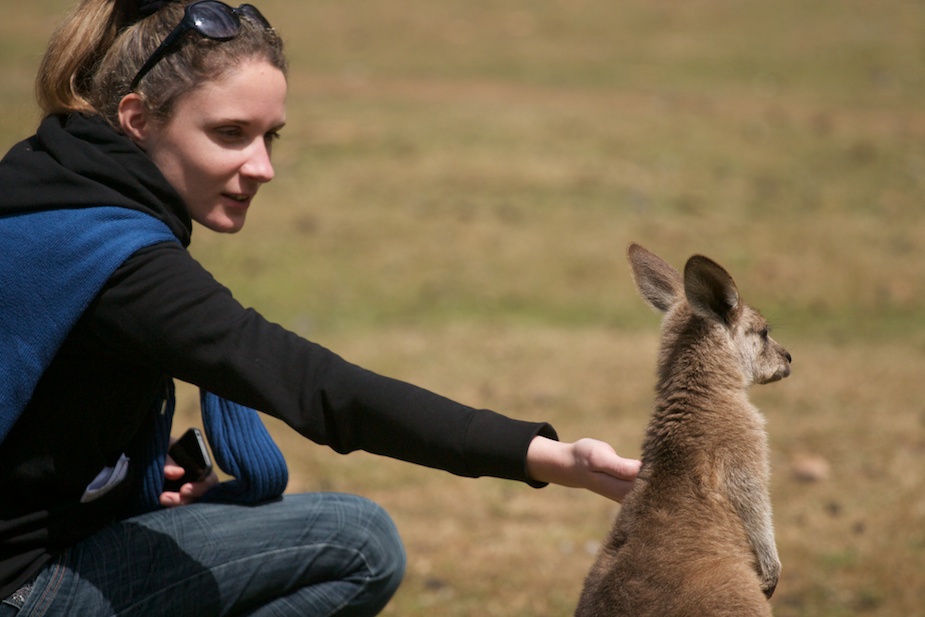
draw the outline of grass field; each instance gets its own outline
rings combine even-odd
[[[634,293],[623,254],[628,241],[638,241],[680,266],[691,253],[703,252],[729,267],[746,299],[772,319],[776,337],[795,357],[791,379],[755,390],[753,398],[767,416],[774,470],[772,494],[783,575],[774,598],[776,616],[925,616],[925,248],[925,4],[911,0],[641,2],[637,1],[264,0],[258,6],[286,37],[292,66],[289,123],[276,153],[277,180],[265,187],[244,231],[228,238],[196,229],[192,250],[247,305],[364,366],[427,387],[472,405],[552,422],[566,440],[589,435],[610,441],[622,454],[637,456],[652,397],[658,319]],[[390,509],[406,540],[409,557],[407,580],[385,614],[407,616],[561,616],[570,615],[597,544],[605,535],[618,506],[593,495],[552,487],[540,491],[493,479],[468,480],[359,453],[342,458],[271,423],[291,465],[291,490],[339,490],[367,495]],[[68,0],[29,0],[0,20],[0,135],[4,148],[30,133],[36,122],[30,86],[44,42]]]

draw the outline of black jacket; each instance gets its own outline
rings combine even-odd
[[[191,223],[182,201],[143,152],[100,119],[74,115],[47,118],[33,137],[15,146],[0,163],[0,227],[7,213],[110,204],[140,210],[165,222],[182,243],[161,243],[138,251],[118,268],[72,330],[38,384],[30,402],[0,449],[0,599],[31,577],[56,554],[124,515],[139,481],[134,477],[102,499],[82,505],[78,500],[97,473],[131,448],[150,421],[151,404],[174,377],[281,419],[305,437],[343,453],[359,449],[467,476],[492,476],[529,482],[524,463],[528,443],[538,434],[556,438],[550,425],[512,420],[490,411],[473,409],[414,386],[367,371],[244,308],[183,248],[190,243]],[[18,258],[10,247],[0,247],[0,259]]]

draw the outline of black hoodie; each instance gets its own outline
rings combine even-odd
[[[242,307],[185,249],[190,240],[192,224],[182,201],[149,158],[136,145],[99,118],[76,114],[48,117],[34,136],[16,145],[0,163],[0,231],[5,215],[30,211],[108,205],[142,211],[164,222],[180,241],[158,244],[138,251],[118,268],[74,327],[36,387],[31,400],[0,449],[0,599],[7,596],[57,554],[114,520],[126,516],[138,481],[135,476],[102,499],[80,505],[80,496],[99,471],[138,446],[151,412],[151,404],[174,377],[281,419],[307,438],[343,453],[360,449],[471,477],[492,476],[528,482],[524,460],[530,440],[538,434],[556,437],[548,424],[516,421],[490,411],[470,408],[416,387],[365,370]],[[0,259],[29,259],[8,246],[0,246]]]

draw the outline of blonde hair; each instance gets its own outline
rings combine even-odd
[[[36,82],[36,97],[44,116],[60,113],[76,112],[101,116],[118,128],[118,103],[128,93],[132,79],[150,55],[183,17],[186,2],[170,3],[144,19],[139,19],[136,0],[81,0],[76,9],[65,18],[52,36],[42,61]],[[163,58],[146,76],[134,91],[144,100],[147,111],[157,119],[168,120],[179,97],[209,82],[215,81],[246,60],[262,59],[286,73],[287,65],[281,40],[275,30],[266,28],[243,16],[238,34],[228,41],[217,41],[194,34],[185,35],[172,53]]]

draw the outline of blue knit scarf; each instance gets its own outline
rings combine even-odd
[[[0,395],[0,440],[1,444],[28,403],[39,380],[73,326],[115,270],[136,250],[161,242],[179,241],[166,225],[150,215],[123,207],[95,207],[51,210],[0,216]],[[218,467],[235,479],[215,485],[201,500],[246,503],[255,503],[278,497],[285,489],[289,475],[283,457],[254,410],[203,392],[201,398],[204,427]],[[157,510],[164,480],[163,470],[172,420],[173,401],[170,395],[165,406],[154,400],[152,407],[165,410],[155,415],[146,457],[140,511]]]

